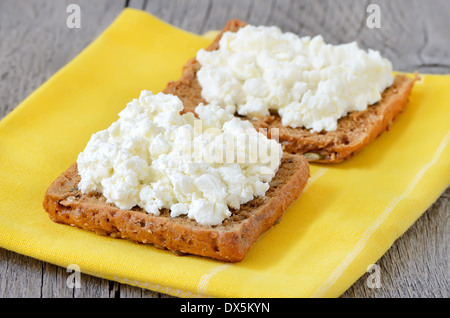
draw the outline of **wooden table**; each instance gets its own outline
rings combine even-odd
[[[202,0],[156,0],[152,1],[98,0],[71,0],[67,1],[35,0],[0,0],[0,120],[41,84],[73,58],[109,25],[125,6],[143,9],[176,26],[195,33],[202,33],[212,29],[221,29],[228,19],[237,18],[253,24],[272,24],[302,36],[322,34],[326,41],[336,44],[356,40],[363,48],[375,48],[392,61],[396,70],[435,73],[450,73],[450,0],[426,1],[376,0],[372,1],[330,0],[315,1],[297,0],[242,0],[224,1]],[[423,215],[387,252],[378,262],[381,272],[381,288],[369,288],[366,283],[369,273],[360,278],[342,297],[450,297],[449,269],[450,227],[450,190],[448,189]],[[69,274],[65,269],[0,248],[0,297],[168,297],[162,294],[82,274],[82,289],[68,289],[65,284]],[[68,15],[67,6],[72,3],[79,4],[81,9],[81,28],[68,29],[66,22]],[[366,12],[370,3],[378,4],[380,11],[380,28],[369,28],[373,11]]]

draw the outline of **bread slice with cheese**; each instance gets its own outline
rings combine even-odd
[[[284,154],[281,161],[281,165],[270,183],[270,187],[264,197],[258,197],[240,206],[240,210],[231,210],[232,215],[220,224],[212,226],[201,225],[185,216],[171,217],[169,210],[163,210],[159,216],[153,215],[138,207],[127,210],[120,209],[113,204],[106,202],[106,198],[101,193],[95,192],[82,194],[78,187],[81,178],[78,172],[76,163],[55,180],[47,190],[43,204],[51,219],[55,222],[77,227],[115,238],[123,238],[139,243],[152,244],[160,248],[165,248],[177,254],[192,254],[229,262],[237,262],[243,260],[260,235],[277,223],[288,208],[300,195],[309,177],[309,165],[304,156],[288,154]]]
[[[404,75],[396,75],[392,86],[388,87],[382,94],[382,99],[374,105],[369,106],[366,110],[352,112],[338,120],[337,130],[333,131],[312,132],[307,129],[286,127],[281,124],[281,118],[275,113],[261,118],[249,119],[256,129],[267,129],[268,137],[276,137],[283,146],[283,151],[290,153],[304,154],[310,161],[328,163],[336,163],[350,158],[361,151],[365,147],[375,140],[380,134],[387,130],[406,106],[413,86],[418,77],[412,79]],[[181,78],[177,81],[169,82],[164,92],[178,96],[183,102],[185,106],[185,112],[194,112],[195,107],[200,103],[207,103],[202,97],[202,89],[195,74],[202,67],[194,57],[184,66]],[[212,51],[218,49],[221,36],[225,32],[235,32],[247,24],[238,20],[230,20],[221,32],[206,50]],[[275,131],[277,136],[271,135]]]

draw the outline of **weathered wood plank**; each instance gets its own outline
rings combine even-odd
[[[124,0],[106,1],[108,0],[54,1],[37,0],[31,1],[21,1],[7,0],[0,3],[0,119],[4,116],[47,79],[73,58],[107,27],[124,7]],[[28,257],[0,249],[0,297],[110,297],[110,283],[106,280],[82,274],[81,279],[83,284],[81,289],[71,289],[67,287],[66,282],[69,275],[64,268],[45,263]],[[69,29],[66,24],[67,15],[66,8],[71,3],[76,3],[80,5],[81,13],[81,29]]]
[[[42,269],[43,263],[30,257],[29,257],[11,252],[4,249],[0,249],[0,298],[37,298],[41,297]]]
[[[158,0],[149,2],[145,10],[169,23],[195,33],[203,33],[212,29],[221,29],[230,18],[236,18],[255,24],[276,25],[285,31],[290,31],[302,36],[322,34],[326,41],[334,44],[350,42],[355,40],[364,48],[373,48],[379,50],[383,55],[392,60],[396,70],[403,71],[416,71],[436,73],[448,73],[450,69],[450,58],[448,48],[450,44],[446,31],[449,27],[450,1],[435,1],[432,6],[420,0],[408,1],[408,10],[405,10],[405,3],[401,1],[380,0],[376,1],[331,0],[315,1],[281,0],[256,0],[211,1],[205,0],[188,1],[176,0],[166,1]],[[378,4],[380,8],[381,28],[369,28],[366,23],[369,16],[367,9],[368,4]]]
[[[0,0],[0,64],[0,118],[5,115],[52,75],[72,59],[109,25],[123,8],[124,0],[105,0],[91,1],[87,0],[73,1],[68,0],[60,1],[36,0],[30,1]],[[67,27],[66,22],[68,15],[66,11],[67,7],[71,3],[76,3],[80,5],[81,13],[81,28],[71,29]]]
[[[253,24],[277,25],[285,31],[295,32],[301,36],[323,34],[326,40],[334,44],[357,40],[362,47],[376,49],[392,60],[396,70],[441,73],[450,73],[450,38],[447,34],[449,27],[450,1],[441,0],[430,3],[418,0],[409,0],[406,10],[404,1],[380,0],[373,1],[333,0],[312,1],[300,0],[231,0],[225,1],[203,0],[95,0],[68,0],[60,1],[38,0],[29,1],[3,0],[0,4],[0,119],[4,116],[40,85],[75,56],[110,24],[128,1],[130,7],[144,9],[165,21],[188,31],[200,34],[212,29],[221,29],[228,19],[237,18]],[[368,274],[362,277],[341,297],[448,297],[450,292],[448,269],[449,258],[450,188],[437,202],[408,230],[377,263],[381,269],[381,289],[369,289],[366,284]],[[70,274],[63,268],[5,250],[0,248],[0,297],[169,297],[151,291],[83,274],[80,289],[67,288],[67,279]],[[66,8],[69,3],[80,4],[82,15],[82,28],[69,30],[66,25]],[[369,3],[379,4],[381,11],[381,29],[369,29],[366,24],[367,14],[366,9]]]

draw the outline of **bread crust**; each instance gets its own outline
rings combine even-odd
[[[232,216],[217,226],[209,226],[201,225],[185,216],[171,218],[169,210],[163,210],[159,216],[152,215],[137,207],[130,210],[123,210],[108,202],[104,196],[97,192],[82,194],[77,185],[81,179],[75,163],[51,184],[45,194],[43,206],[52,221],[77,227],[110,237],[127,239],[139,243],[152,244],[159,248],[164,248],[172,251],[176,254],[192,254],[229,262],[239,262],[243,259],[260,235],[277,223],[287,209],[298,197],[306,184],[309,177],[309,166],[307,161],[303,156],[284,154],[280,167],[272,181],[265,197],[256,198],[245,204],[238,210],[232,210]]]
[[[286,127],[281,124],[281,118],[276,114],[260,118],[248,119],[256,129],[266,131],[269,137],[277,138],[282,145],[284,152],[300,154],[306,154],[310,161],[326,163],[338,163],[351,158],[376,139],[380,134],[389,129],[393,122],[406,106],[413,86],[418,77],[410,78],[404,75],[396,75],[392,86],[385,90],[380,101],[363,111],[352,112],[338,120],[338,127],[336,131],[326,132],[311,132],[307,129]],[[172,94],[178,96],[185,106],[183,112],[195,112],[195,108],[199,103],[208,104],[201,96],[201,88],[196,75],[201,66],[196,59],[192,57],[183,68],[182,75],[179,80],[169,82],[163,92],[167,94]],[[206,49],[210,51],[218,49],[220,39],[223,33],[228,31],[234,32],[248,24],[239,20],[230,20],[220,33]]]

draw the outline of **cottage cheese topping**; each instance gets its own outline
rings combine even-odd
[[[250,117],[269,115],[269,110],[277,110],[284,126],[297,127],[304,127],[313,131],[332,131],[337,129],[337,120],[351,111],[360,111],[381,99],[381,92],[393,83],[392,66],[388,60],[381,57],[379,52],[371,50],[365,51],[359,48],[356,42],[334,46],[325,43],[321,36],[301,38],[292,33],[282,33],[280,28],[248,25],[237,32],[225,32],[220,41],[218,50],[209,52],[204,50],[198,52],[197,59],[202,66],[197,74],[202,90],[202,97],[209,102],[217,102],[224,107],[235,107],[238,114]]]
[[[81,179],[79,187],[83,194],[94,190],[101,193],[111,202],[123,209],[130,209],[135,206],[143,207],[148,213],[159,215],[162,208],[170,209],[172,218],[184,214],[201,224],[210,225],[220,224],[223,220],[231,215],[230,208],[239,209],[239,206],[259,196],[264,196],[280,163],[282,154],[281,146],[275,141],[267,139],[263,134],[256,131],[250,123],[234,117],[231,110],[222,108],[213,103],[207,106],[200,105],[195,109],[201,120],[196,119],[192,113],[180,115],[183,105],[177,97],[160,93],[155,95],[148,91],[143,91],[138,99],[131,101],[119,115],[119,119],[108,128],[93,135],[84,150],[77,159],[78,169]],[[262,149],[263,160],[254,160],[255,149]]]

